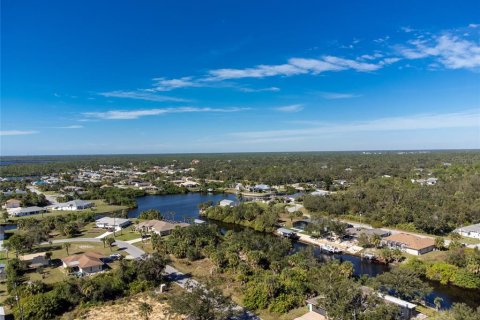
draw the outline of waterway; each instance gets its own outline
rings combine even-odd
[[[215,194],[193,193],[184,194],[151,196],[141,197],[137,198],[138,207],[129,212],[129,217],[138,217],[141,212],[150,209],[158,209],[168,219],[179,221],[190,221],[188,220],[199,218],[199,212],[198,205],[204,202],[211,201],[215,204],[224,199],[236,200],[236,196],[231,194]],[[331,259],[337,259],[343,261],[349,261],[353,264],[355,276],[359,276],[366,275],[370,277],[374,277],[389,270],[389,266],[378,263],[373,263],[356,256],[345,254],[328,255],[321,252],[319,247],[294,241],[293,246],[293,252],[300,250],[309,246],[313,247],[315,256],[323,263]],[[480,306],[480,290],[469,290],[452,286],[448,286],[442,285],[437,282],[430,282],[430,285],[433,289],[432,293],[426,297],[426,301],[433,306],[433,302],[436,297],[440,297],[443,299],[442,308],[449,308],[454,302],[462,302],[473,307]],[[214,221],[208,221],[216,224],[223,229],[239,231],[244,228],[240,226],[234,226]]]

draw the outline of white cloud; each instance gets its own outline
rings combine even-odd
[[[258,88],[259,89],[244,87],[239,88],[240,91],[250,93],[253,92],[276,92],[280,91],[280,88],[276,87]]]
[[[290,76],[304,74],[318,74],[329,71],[333,71],[352,70],[360,72],[368,72],[375,71],[381,68],[382,64],[369,63],[332,56],[325,56],[319,59],[294,58],[288,59],[288,63],[276,65],[259,65],[253,68],[237,69],[223,69],[211,70],[209,73],[210,77],[205,80],[212,81],[220,81],[230,79],[253,78],[261,78],[275,76]]]
[[[407,33],[410,33],[416,30],[410,27],[406,26],[407,27],[401,27],[401,30]]]
[[[236,132],[230,134],[238,138],[259,139],[284,137],[311,136],[323,134],[353,132],[378,131],[402,131],[426,129],[455,128],[480,127],[480,113],[477,109],[463,112],[439,114],[422,114],[400,117],[382,118],[359,122],[338,123],[314,122],[309,121],[310,124],[316,126],[309,128],[282,130],[257,131],[245,132]]]
[[[4,131],[0,131],[0,136],[8,136],[25,135],[29,135],[38,133],[38,131],[28,130],[6,130]]]
[[[201,84],[195,81],[194,81],[192,77],[181,77],[183,78],[174,79],[158,78],[154,78],[154,88],[146,90],[153,91],[169,91],[180,88],[193,87],[198,87],[202,86]]]
[[[141,91],[125,91],[117,90],[119,91],[103,92],[98,94],[105,97],[122,98],[126,98],[143,100],[159,102],[169,101],[172,102],[183,102],[188,101],[180,98],[158,95],[147,92]]]
[[[85,127],[81,125],[70,125],[68,126],[64,126],[54,127],[52,128],[63,129],[80,129]]]
[[[480,27],[480,24],[475,24],[471,23],[473,24],[469,24],[469,28],[476,28]]]
[[[291,113],[298,112],[304,109],[303,105],[299,104],[292,104],[294,105],[290,105],[278,107],[273,108],[273,110],[274,110],[287,113]]]
[[[466,39],[462,39],[457,36],[448,33],[439,36],[435,36],[429,39],[416,39],[409,42],[411,46],[409,47],[400,47],[399,50],[402,55],[408,59],[420,59],[429,57],[433,57],[446,68],[451,69],[475,69],[480,67],[480,45],[474,42]]]
[[[201,113],[203,112],[220,113],[238,112],[242,111],[249,110],[249,108],[214,108],[184,107],[180,107],[178,108],[148,109],[138,110],[113,110],[102,112],[88,112],[82,113],[85,117],[97,119],[118,120],[137,119],[141,117],[148,116],[154,116],[167,114],[172,113]]]
[[[328,92],[320,92],[320,94],[323,98],[331,100],[342,99],[348,99],[352,98],[361,97],[362,95],[350,93],[346,93]]]

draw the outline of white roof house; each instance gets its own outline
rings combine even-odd
[[[93,206],[93,203],[89,201],[81,200],[73,200],[65,203],[59,203],[53,207],[53,211],[54,210],[73,211],[86,209]]]
[[[331,193],[330,191],[317,189],[317,190],[311,193],[311,195],[316,196],[325,196],[330,194]]]
[[[115,228],[119,227],[122,228],[132,223],[129,219],[119,218],[108,217],[104,217],[97,220],[96,221],[96,226],[99,228]]]
[[[480,223],[472,225],[471,225],[455,229],[455,233],[456,232],[463,236],[473,238],[480,239]]]
[[[226,199],[219,201],[219,206],[224,207],[231,206],[229,207],[234,206],[234,201]]]
[[[33,207],[19,208],[7,209],[8,214],[11,216],[17,217],[20,216],[24,216],[42,213],[43,212],[47,212],[47,209],[45,208],[40,207],[36,206],[31,206]]]

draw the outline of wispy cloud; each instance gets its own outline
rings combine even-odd
[[[203,113],[207,112],[212,113],[223,113],[238,112],[242,111],[249,110],[249,108],[207,108],[193,107],[181,107],[177,108],[148,109],[138,110],[112,110],[104,112],[86,112],[82,114],[88,118],[98,119],[115,120],[120,120],[137,119],[141,117],[150,116],[155,116],[168,114],[175,113]]]
[[[26,135],[37,134],[38,132],[39,131],[27,130],[6,130],[4,131],[0,131],[0,136],[9,136]]]
[[[304,109],[303,105],[299,104],[292,104],[294,105],[290,105],[278,107],[273,108],[273,110],[280,111],[278,112],[293,113],[298,112]]]
[[[203,86],[200,82],[196,81],[191,77],[184,77],[176,79],[167,79],[162,77],[160,78],[155,78],[153,79],[154,83],[152,89],[148,89],[146,90],[153,91],[169,91],[180,88],[195,87],[199,87]]]
[[[308,121],[313,127],[307,128],[284,130],[253,131],[249,132],[234,132],[230,135],[240,138],[257,139],[284,137],[311,136],[320,134],[333,133],[358,132],[371,131],[399,131],[429,129],[452,128],[480,127],[480,113],[477,109],[463,112],[438,114],[422,114],[400,117],[382,118],[359,122],[337,123],[316,122]]]
[[[144,90],[136,91],[126,91],[116,90],[118,91],[103,92],[98,94],[105,97],[120,98],[124,98],[144,100],[148,101],[163,102],[167,101],[172,102],[184,102],[188,100],[180,98],[153,94],[154,93],[146,92]]]
[[[68,126],[62,126],[54,127],[52,128],[61,129],[80,129],[85,127],[81,125],[70,125]]]
[[[420,59],[429,57],[433,57],[439,63],[448,69],[476,69],[480,67],[480,44],[467,39],[463,39],[458,36],[448,33],[446,33],[439,36],[435,36],[428,38],[421,36],[409,42],[409,46],[399,46],[399,51],[406,59]]]
[[[334,71],[353,70],[359,72],[370,72],[378,70],[383,66],[380,63],[364,62],[333,56],[325,56],[319,59],[305,58],[290,58],[287,63],[276,65],[259,65],[252,68],[238,69],[230,69],[230,68],[211,70],[209,76],[206,80],[211,81],[218,81],[231,79],[252,78],[262,78],[276,76],[289,76],[305,74],[318,74],[329,71]]]
[[[320,92],[320,96],[326,99],[331,100],[344,99],[348,99],[360,97],[363,95],[351,93],[347,93],[329,92]]]
[[[245,87],[241,87],[240,86],[239,91],[246,92],[276,92],[280,91],[280,88],[276,87],[258,88],[251,88]]]

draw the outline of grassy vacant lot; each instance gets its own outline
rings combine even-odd
[[[128,209],[128,207],[119,205],[111,205],[107,204],[102,200],[94,200],[91,202],[95,203],[95,212],[100,214],[103,213],[110,213],[119,211],[123,210]]]

